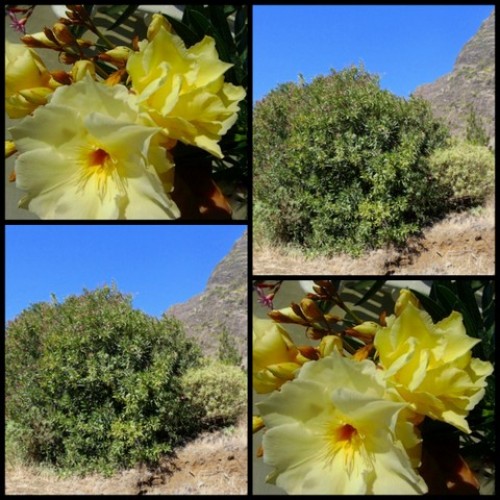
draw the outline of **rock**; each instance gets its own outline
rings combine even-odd
[[[174,316],[183,323],[187,335],[196,339],[200,344],[206,354],[216,355],[219,347],[218,336],[224,326],[234,338],[243,360],[242,364],[247,367],[247,340],[248,336],[247,321],[247,299],[248,245],[247,231],[245,232],[227,255],[215,268],[208,280],[205,290],[200,294],[193,297],[184,303],[171,306],[164,314]]]
[[[434,82],[420,86],[415,90],[414,95],[428,100],[435,115],[444,119],[453,134],[461,137],[465,135],[467,119],[470,104],[481,121],[484,128],[490,140],[490,145],[494,147],[495,135],[495,9],[482,24],[479,30],[466,44],[462,49],[457,58],[452,72],[441,77]]]

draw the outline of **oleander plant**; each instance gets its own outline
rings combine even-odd
[[[128,219],[231,218],[232,208],[218,184],[219,180],[245,186],[247,173],[246,144],[247,34],[246,6],[186,6],[181,20],[155,13],[143,38],[132,32],[127,44],[115,45],[108,33],[128,19],[139,6],[111,6],[103,7],[115,21],[104,30],[95,20],[98,5],[69,5],[65,17],[41,32],[26,34],[27,22],[35,7],[9,6],[5,8],[12,20],[12,27],[23,33],[18,44],[6,41],[5,71],[6,77],[5,108],[10,119],[20,120],[9,130],[11,139],[6,141],[6,156],[16,154],[15,166],[10,178],[24,194],[18,205],[44,219]],[[69,66],[69,70],[50,70],[37,49],[57,51],[60,62]]]
[[[494,425],[494,280],[435,280],[428,295],[402,288],[391,312],[380,309],[378,317],[365,319],[357,308],[345,302],[339,280],[316,280],[311,293],[284,308],[274,309],[273,302],[283,282],[254,281],[255,296],[263,307],[271,308],[266,319],[254,317],[252,375],[254,391],[262,396],[256,404],[257,413],[253,418],[253,431],[262,433],[262,445],[254,452],[272,469],[266,480],[290,494],[478,494],[479,483],[464,457],[491,460],[495,448]],[[356,305],[362,304],[382,288],[384,281],[365,281],[354,285],[365,293]],[[288,325],[302,328],[309,341],[306,346],[296,342],[287,330]]]

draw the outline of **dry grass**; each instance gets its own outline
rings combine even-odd
[[[357,258],[342,254],[329,258],[324,257],[308,258],[296,249],[279,248],[267,246],[258,242],[254,242],[253,257],[253,273],[259,275],[270,275],[274,274],[293,275],[329,274],[352,275],[493,275],[495,271],[495,202],[492,198],[482,208],[471,211],[451,214],[425,231],[422,237],[409,239],[406,249],[401,251],[392,247],[369,252]]]
[[[228,495],[233,494],[247,494],[248,469],[247,464],[247,425],[245,416],[231,432],[221,431],[204,434],[177,451],[174,457],[163,460],[159,468],[154,471],[138,468],[127,470],[108,478],[95,474],[84,477],[60,478],[49,469],[6,463],[6,494],[13,495],[69,495],[81,494],[92,495],[121,494],[165,494],[172,495],[191,494],[195,495],[208,494]]]

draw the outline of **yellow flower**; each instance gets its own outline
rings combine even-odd
[[[375,346],[378,352],[380,364],[388,381],[396,388],[402,399],[410,403],[413,410],[420,414],[449,423],[465,432],[470,432],[466,418],[469,412],[483,397],[486,384],[485,378],[492,373],[493,368],[491,364],[472,357],[471,350],[480,340],[467,336],[461,313],[453,311],[450,316],[435,324],[427,313],[417,307],[419,301],[407,290],[401,292],[401,299],[398,303],[397,314],[387,318],[387,326],[379,329],[375,337]]]
[[[257,416],[253,416],[252,419],[252,425],[253,433],[257,432],[263,428],[264,428],[264,423],[261,417]]]
[[[159,145],[159,129],[140,124],[137,108],[133,97],[122,84],[112,87],[97,83],[88,74],[75,84],[57,89],[51,97],[50,102],[22,120],[20,124],[9,129],[20,154],[16,160],[15,169],[17,187],[28,192],[19,205],[35,213],[42,219],[174,219],[179,217],[179,210],[168,194],[172,186],[164,188],[159,176],[165,177],[173,166],[168,159],[165,149]]]
[[[53,92],[53,88],[48,85],[51,80],[51,76],[41,59],[35,51],[22,44],[14,44],[6,41],[5,64],[5,95],[6,99],[5,104],[6,112],[10,118],[21,118],[31,113],[41,104],[45,104],[49,95]]]
[[[425,483],[415,470],[420,461],[420,439],[410,421],[397,420],[407,404],[388,399],[383,381],[373,362],[368,360],[357,362],[344,357],[334,349],[331,355],[303,366],[295,379],[282,386],[280,391],[275,392],[257,406],[267,429],[263,437],[263,461],[275,469],[267,479],[291,494],[422,494],[428,491]]]
[[[7,158],[17,152],[16,146],[14,142],[10,140],[6,140],[5,143],[5,158]]]
[[[208,36],[188,49],[180,37],[170,32],[168,25],[158,19],[158,13],[151,24],[155,27],[148,32],[149,39],[139,43],[140,50],[130,55],[127,62],[127,70],[130,76],[133,90],[138,94],[138,100],[142,107],[147,111],[154,123],[164,129],[168,137],[202,148],[219,158],[224,157],[217,143],[236,121],[239,108],[238,104],[246,95],[244,89],[225,82],[223,74],[233,65],[219,60],[214,39]]]
[[[309,360],[300,355],[300,352],[291,339],[286,331],[279,325],[269,320],[253,318],[253,346],[252,357],[253,387],[256,392],[261,393],[267,393],[279,388],[287,381],[293,379],[296,371],[303,365],[301,363]]]

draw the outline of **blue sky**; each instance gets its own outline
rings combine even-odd
[[[308,83],[316,76],[329,74],[331,69],[340,70],[350,65],[363,63],[366,70],[381,75],[381,87],[405,98],[419,85],[431,82],[452,70],[455,60],[464,44],[474,35],[493,9],[493,5],[446,6],[313,6],[253,6],[253,59],[254,103],[262,98],[279,84],[292,81],[297,83],[300,72]]]
[[[203,291],[211,272],[243,234],[247,226],[180,226],[132,225],[126,226],[110,225],[80,226],[48,225],[6,225],[6,320],[12,319],[32,303],[49,300],[52,291],[60,302],[69,295],[82,293],[83,288],[92,289],[114,281],[121,292],[132,294],[134,307],[154,316],[159,316],[172,304],[182,302]]]

